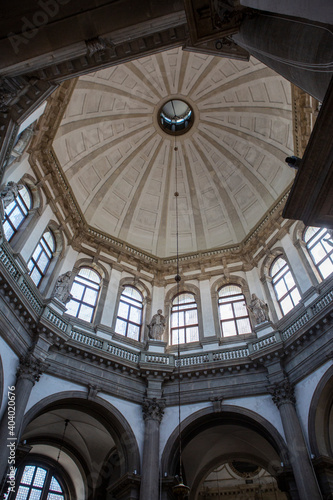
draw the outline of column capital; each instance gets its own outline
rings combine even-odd
[[[147,419],[155,420],[159,422],[161,422],[164,414],[164,409],[166,405],[164,399],[150,398],[144,398],[142,406],[143,416],[144,420],[149,420]]]
[[[22,379],[27,379],[34,383],[39,381],[41,375],[45,366],[40,360],[35,358],[30,352],[26,355],[20,357],[19,365],[17,369],[17,380]]]
[[[296,399],[294,393],[294,385],[290,383],[288,379],[285,379],[282,381],[274,384],[268,387],[268,391],[272,396],[273,401],[279,409],[282,404],[291,404],[295,405]]]

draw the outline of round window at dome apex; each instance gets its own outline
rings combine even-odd
[[[159,123],[162,129],[167,133],[173,135],[180,135],[188,131],[191,127],[193,123],[194,117],[193,111],[189,104],[182,100],[176,99],[171,99],[162,106],[159,111]]]

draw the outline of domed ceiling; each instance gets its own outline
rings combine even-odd
[[[295,175],[285,163],[286,156],[293,154],[292,135],[291,91],[289,83],[253,58],[248,62],[221,58],[183,51],[179,48],[102,70],[79,78],[53,144],[54,150],[88,224],[98,230],[159,257],[173,256],[176,252],[176,219],[175,215],[176,167],[179,215],[179,252],[186,253],[240,243],[288,188]],[[184,101],[193,109],[193,126],[183,134],[175,137],[160,128],[160,109],[172,98]]]

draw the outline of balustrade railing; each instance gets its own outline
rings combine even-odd
[[[49,323],[79,344],[99,349],[115,357],[134,363],[144,362],[159,365],[175,365],[174,354],[142,353],[118,345],[110,340],[103,339],[93,332],[85,332],[78,329],[67,319],[53,309],[51,304],[45,305],[39,293],[31,279],[14,257],[8,244],[5,240],[0,246],[0,266],[3,270],[3,276],[9,275],[26,301],[37,316],[46,319]],[[184,354],[180,356],[180,366],[185,367],[247,358],[250,352],[258,352],[271,346],[288,340],[299,331],[317,315],[333,303],[333,289],[327,290],[327,283],[322,289],[326,291],[304,311],[303,309],[300,316],[281,331],[277,331],[260,339],[250,342],[248,346],[236,349],[223,349],[200,353]],[[8,285],[11,280],[7,279]],[[175,364],[178,365],[178,359]]]

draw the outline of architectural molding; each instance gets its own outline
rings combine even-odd
[[[276,383],[268,387],[268,391],[272,396],[273,401],[279,409],[282,404],[291,404],[295,405],[296,401],[294,390],[294,385],[290,383],[286,377],[282,382]]]
[[[32,353],[29,353],[22,357],[21,355],[19,365],[17,369],[17,379],[27,379],[34,383],[39,381],[41,375],[45,371],[46,367],[40,360],[36,359]]]
[[[144,420],[154,420],[160,422],[161,422],[164,414],[164,409],[166,405],[166,403],[164,399],[151,398],[144,398],[142,405],[143,416]]]

